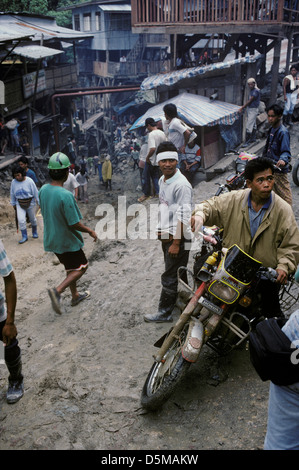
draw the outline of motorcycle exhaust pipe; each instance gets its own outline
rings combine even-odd
[[[189,362],[196,362],[200,352],[203,345],[204,332],[203,325],[196,317],[192,317],[190,321],[187,337],[185,342],[182,348],[181,352],[184,359]]]

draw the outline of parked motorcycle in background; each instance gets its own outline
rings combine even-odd
[[[244,152],[240,152],[237,158],[234,163],[236,168],[235,173],[229,175],[224,184],[219,184],[219,187],[216,192],[214,196],[219,196],[222,192],[226,192],[234,190],[245,189],[246,187],[246,182],[244,174],[247,162],[253,159],[258,158],[258,155],[251,154]],[[299,185],[299,160],[297,160],[297,167],[292,169],[292,167],[290,164],[289,166],[293,176],[294,182]],[[276,172],[281,172],[281,168],[275,165],[274,166]],[[298,183],[296,183],[294,175],[295,171],[297,178]]]
[[[224,184],[220,184],[218,189],[215,195],[218,196],[223,192],[231,191],[233,190],[244,189],[246,186],[246,182],[244,177],[244,173],[247,162],[253,159],[257,158],[257,155],[246,153],[248,152],[240,152],[234,163],[235,167],[235,173],[231,174],[226,180]]]
[[[186,295],[178,294],[177,306],[181,312],[180,316],[173,328],[154,345],[160,348],[158,353],[154,356],[155,360],[149,372],[142,390],[141,403],[144,408],[152,411],[161,407],[170,396],[185,376],[191,364],[199,360],[202,347],[206,345],[221,355],[227,354],[235,348],[245,342],[255,324],[264,318],[259,300],[256,296],[256,288],[261,278],[275,281],[277,272],[271,268],[263,267],[260,262],[251,257],[235,245],[227,250],[222,249],[221,232],[217,227],[210,229],[203,227],[202,249],[194,257],[194,266],[192,274],[186,267],[179,268],[178,273],[179,289]],[[282,307],[284,312],[299,300],[298,287],[292,295],[292,299]],[[188,272],[188,277],[192,280],[192,285],[187,284],[181,279],[183,271]],[[281,299],[288,297],[287,287]]]
[[[296,161],[293,166],[292,171],[292,178],[294,183],[298,186],[299,186],[299,155],[298,153]]]

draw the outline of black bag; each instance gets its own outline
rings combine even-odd
[[[33,197],[29,198],[23,199],[18,199],[19,204],[22,209],[27,210],[30,206],[31,202],[33,198]]]
[[[292,361],[292,355],[296,350],[287,336],[286,336],[281,329],[287,320],[277,318],[269,318],[258,323],[255,330],[250,333],[249,340],[249,349],[251,361],[257,373],[263,381],[271,380],[275,385],[290,385],[299,381],[299,361]]]

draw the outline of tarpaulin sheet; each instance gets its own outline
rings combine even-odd
[[[146,118],[151,117],[158,121],[164,118],[163,108],[167,103],[171,103],[175,104],[177,108],[178,116],[186,123],[192,126],[204,126],[227,125],[231,125],[242,115],[238,112],[240,106],[216,100],[212,102],[209,98],[189,93],[182,93],[175,97],[152,107],[143,115],[136,120],[129,130],[132,130],[144,126]]]

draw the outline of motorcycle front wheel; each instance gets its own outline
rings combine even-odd
[[[185,341],[189,326],[187,323],[177,339],[175,339],[166,353],[161,362],[155,362],[152,367],[148,375],[143,388],[141,398],[141,404],[146,410],[154,411],[161,407],[169,398],[186,374],[190,366],[190,362],[187,361],[182,357],[181,350],[182,345]]]

